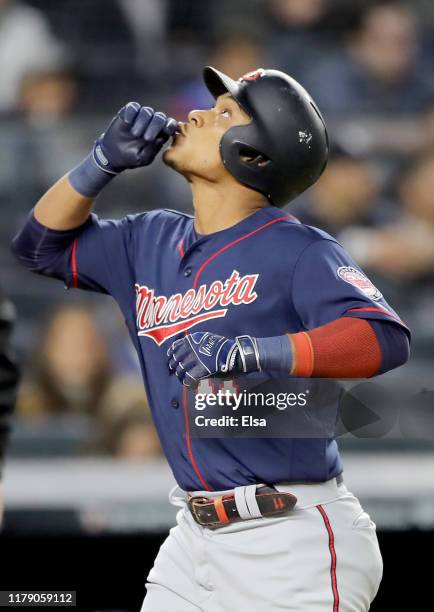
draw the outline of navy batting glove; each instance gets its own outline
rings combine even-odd
[[[248,336],[242,336],[232,339],[207,332],[196,332],[174,342],[167,352],[169,359],[169,368],[178,378],[182,384],[188,387],[195,387],[200,380],[212,376],[224,376],[230,373],[234,374],[260,370],[255,340]]]
[[[142,107],[136,102],[130,102],[120,110],[113,119],[105,132],[96,140],[92,152],[75,168],[69,174],[69,180],[73,188],[79,193],[87,197],[95,197],[112,178],[124,170],[138,168],[151,164],[154,159],[165,143],[177,131],[178,123],[175,119],[169,118],[163,113],[155,111],[149,107]]]
[[[256,338],[246,335],[232,339],[206,332],[197,332],[175,341],[167,352],[169,359],[169,368],[185,386],[192,387],[197,386],[199,380],[212,376],[223,376],[227,374],[236,374],[263,371],[279,371],[289,375],[293,366],[293,352],[292,345],[287,334],[281,336],[265,338]]]
[[[151,107],[142,107],[136,102],[130,102],[117,113],[106,131],[97,139],[93,151],[95,163],[103,170],[110,173],[117,174],[124,170],[142,167],[150,164],[165,143],[176,131],[178,124],[174,119],[167,117],[163,112],[155,112]]]

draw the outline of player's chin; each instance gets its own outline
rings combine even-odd
[[[179,151],[176,146],[177,145],[172,145],[165,150],[162,157],[163,162],[169,167],[173,168],[173,169],[178,171],[182,165],[182,161],[183,155],[179,153]]]

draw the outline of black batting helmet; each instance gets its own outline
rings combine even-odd
[[[223,162],[230,173],[241,183],[264,194],[273,205],[282,206],[310,187],[321,175],[326,166],[329,152],[328,137],[325,123],[315,103],[303,87],[291,77],[281,71],[259,69],[245,75],[236,81],[212,67],[206,66],[203,73],[205,84],[214,97],[229,93],[253,120],[249,124],[230,127],[221,139],[220,151]]]

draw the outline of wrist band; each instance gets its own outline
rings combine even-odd
[[[287,335],[265,338],[256,338],[261,369],[267,371],[281,371],[287,374],[291,372],[293,365],[293,352],[291,343]]]
[[[86,197],[95,198],[100,192],[117,174],[102,169],[95,161],[92,151],[85,159],[72,170],[68,173],[68,178],[71,185],[77,192]]]
[[[246,372],[261,371],[261,366],[259,358],[258,349],[255,339],[247,335],[236,337],[236,341],[239,351],[239,355],[243,372],[248,373]]]

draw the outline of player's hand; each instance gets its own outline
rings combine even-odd
[[[96,141],[93,150],[94,162],[103,170],[111,174],[117,174],[126,169],[137,168],[151,164],[154,159],[164,144],[177,131],[178,123],[174,118],[168,118],[163,112],[155,112],[151,107],[143,107],[137,102],[130,102],[121,109],[113,119],[107,129]]]
[[[207,332],[196,332],[174,342],[168,350],[169,366],[170,371],[176,375],[182,384],[188,387],[195,387],[200,380],[212,376],[224,376],[230,373],[233,374],[260,370],[257,355],[256,344],[253,338],[242,336],[233,339]],[[254,353],[254,359],[249,358]]]

